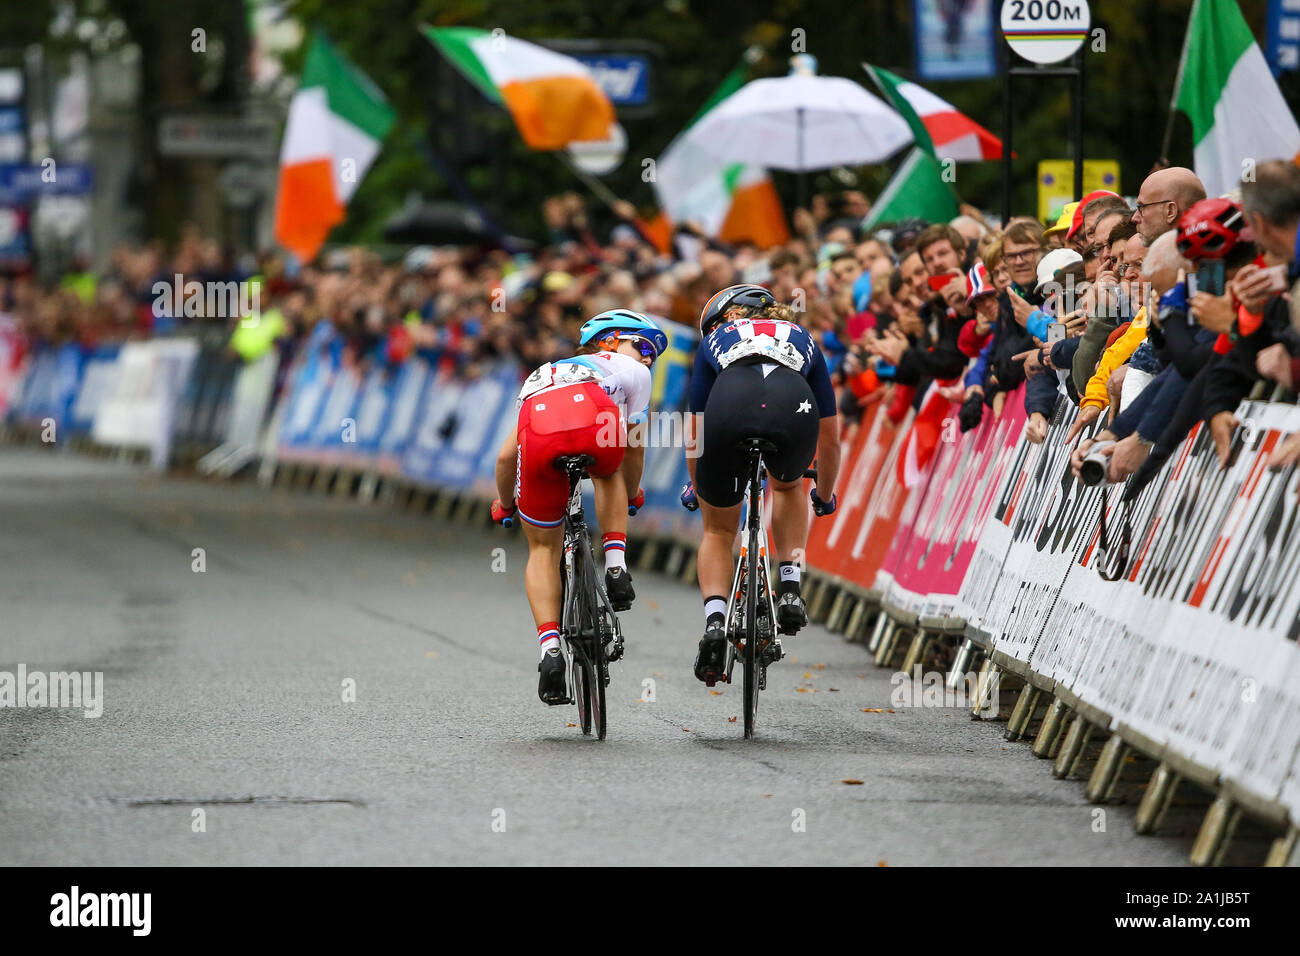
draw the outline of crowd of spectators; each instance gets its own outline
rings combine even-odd
[[[163,333],[192,322],[233,324],[239,315],[187,317],[159,307],[158,285],[176,277],[203,282],[258,280],[260,311],[277,315],[278,347],[293,355],[319,323],[330,323],[339,362],[397,364],[422,354],[472,375],[488,361],[514,358],[523,371],[573,352],[583,319],[618,306],[693,326],[704,302],[720,288],[742,281],[764,284],[799,313],[835,371],[845,430],[852,430],[869,404],[881,402],[896,421],[920,401],[932,382],[961,407],[960,427],[970,430],[986,415],[998,416],[1021,383],[1030,441],[1042,442],[1062,400],[1080,406],[1070,439],[1083,435],[1071,459],[1075,468],[1098,449],[1108,456],[1110,481],[1153,472],[1197,422],[1204,419],[1225,462],[1231,452],[1237,403],[1264,382],[1270,394],[1292,399],[1300,374],[1300,334],[1290,290],[1300,276],[1295,244],[1300,223],[1300,167],[1277,161],[1260,165],[1232,196],[1208,198],[1193,171],[1159,167],[1144,180],[1133,206],[1116,194],[1098,190],[1070,204],[1049,227],[1027,216],[997,224],[967,205],[950,223],[908,220],[865,231],[870,202],[859,192],[819,197],[792,216],[793,237],[774,248],[724,243],[685,223],[664,244],[627,203],[615,203],[613,226],[597,229],[582,198],[570,192],[545,202],[546,244],[529,254],[461,247],[419,246],[390,261],[363,247],[333,249],[295,270],[276,254],[238,267],[217,243],[188,228],[169,256],[160,243],[116,250],[102,275],[70,275],[59,289],[43,290],[26,278],[0,279],[0,326],[25,349],[75,342],[90,349],[100,342]],[[1300,440],[1293,436],[1275,453],[1277,462],[1296,461]]]

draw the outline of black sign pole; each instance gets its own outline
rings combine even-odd
[[[1012,56],[1008,43],[1003,39],[1000,49],[1003,66],[1003,139],[1002,146],[1003,168],[1003,195],[1002,222],[1004,229],[1011,216],[1012,200],[1011,196],[1012,184],[1012,150],[1013,128],[1012,93]]]
[[[1084,129],[1083,112],[1083,47],[1074,55],[1072,66],[1074,70],[1071,93],[1074,159],[1073,164],[1073,193],[1076,198],[1083,198],[1084,151],[1083,138]]]

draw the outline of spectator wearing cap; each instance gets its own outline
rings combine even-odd
[[[1193,171],[1182,167],[1170,167],[1154,171],[1143,181],[1131,219],[1148,245],[1160,235],[1175,228],[1182,215],[1197,202],[1206,198],[1206,190],[1203,184]]]
[[[1072,226],[1071,237],[1086,244],[1092,243],[1095,239],[1096,224],[1107,212],[1120,209],[1127,210],[1127,205],[1123,198],[1112,192],[1105,190],[1098,190],[1085,196],[1080,202],[1079,208],[1076,212],[1076,221]]]
[[[958,347],[968,358],[977,358],[991,339],[998,312],[998,293],[983,262],[978,262],[967,272],[967,302],[976,314],[963,325],[958,338]]]
[[[1058,400],[1057,377],[1052,371],[1051,359],[1046,359],[1046,350],[1040,347],[1028,350],[1020,356],[1025,361],[1026,388],[1024,402],[1029,419],[1025,435],[1031,442],[1038,443],[1044,439]],[[1043,316],[1049,320],[1040,327],[1035,323],[1034,337],[1037,344],[1050,341],[1048,326],[1061,319],[1052,313],[1064,299],[1061,278],[1063,271],[1082,265],[1082,256],[1074,249],[1060,248],[1048,252],[1039,262],[1034,293],[1044,300]],[[1069,283],[1071,298],[1073,293],[1073,272]]]
[[[1080,204],[1077,200],[1066,204],[1056,222],[1044,231],[1044,238],[1048,245],[1055,247],[1068,246],[1082,252],[1082,241],[1075,238],[1067,239],[1077,210]]]

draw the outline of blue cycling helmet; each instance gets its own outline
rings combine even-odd
[[[662,355],[667,348],[668,342],[666,334],[643,314],[627,309],[615,309],[598,314],[581,325],[579,344],[585,346],[611,332],[622,331],[635,332],[646,338],[655,347],[657,355]]]

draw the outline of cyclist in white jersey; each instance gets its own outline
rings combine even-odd
[[[579,355],[541,366],[526,379],[519,395],[519,421],[499,452],[495,471],[500,498],[492,504],[493,519],[504,523],[518,513],[531,549],[525,575],[525,587],[536,624],[541,657],[539,664],[539,697],[549,703],[564,696],[564,666],[559,644],[561,605],[560,552],[563,545],[563,523],[568,501],[568,478],[553,463],[559,456],[586,454],[596,460],[587,470],[595,489],[597,521],[602,531],[606,591],[615,610],[628,610],[635,596],[625,558],[627,517],[645,502],[639,486],[644,460],[645,441],[627,441],[627,429],[646,422],[652,385],[649,367],[667,346],[667,336],[645,316],[628,310],[613,310],[594,317],[581,327]]]

